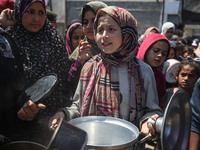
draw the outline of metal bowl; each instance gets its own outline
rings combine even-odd
[[[127,149],[133,147],[133,146],[137,140],[139,135],[139,131],[137,127],[131,123],[127,121],[120,119],[112,117],[100,116],[85,116],[87,117],[82,117],[70,120],[69,123],[87,132],[88,136],[87,149],[101,149],[105,150],[109,149],[109,150],[113,149],[117,150],[122,149]]]
[[[1,147],[0,148],[2,150],[46,150],[46,147],[38,143],[27,141],[15,141],[10,143],[9,143]]]

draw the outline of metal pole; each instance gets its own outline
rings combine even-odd
[[[165,8],[165,0],[163,0],[163,5],[162,18],[162,23],[161,28],[164,22],[164,18]]]
[[[52,8],[52,0],[49,0],[49,2],[50,10],[53,11]]]

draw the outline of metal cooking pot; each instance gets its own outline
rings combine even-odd
[[[139,135],[139,131],[137,127],[131,123],[127,121],[118,118],[102,116],[85,116],[87,117],[82,117],[73,119],[68,122],[69,123],[87,132],[88,136],[88,140],[87,144],[86,149],[91,150],[97,149],[108,150],[114,149],[115,150],[124,150],[133,149],[133,145],[136,144]]]
[[[46,150],[46,147],[40,144],[34,142],[26,141],[14,141],[16,142],[12,142],[5,145],[1,147],[0,148],[2,150]]]

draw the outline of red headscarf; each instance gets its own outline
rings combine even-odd
[[[144,58],[145,54],[150,47],[152,45],[156,42],[160,40],[166,40],[166,42],[167,42],[169,46],[168,51],[166,58],[167,58],[168,55],[170,50],[170,44],[167,38],[163,35],[156,33],[152,33],[154,34],[151,34],[145,38],[145,39],[142,43],[137,54],[137,58],[143,61],[144,61]]]

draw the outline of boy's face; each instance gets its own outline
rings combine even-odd
[[[156,42],[150,49],[148,49],[145,55],[145,62],[151,66],[152,67],[158,67],[163,64],[166,59],[166,57],[168,53],[169,46],[167,42],[168,41],[160,41]]]
[[[189,90],[193,89],[196,82],[198,78],[197,74],[195,72],[195,68],[190,66],[191,65],[185,65],[187,66],[183,66],[183,67],[179,73],[176,77],[176,80],[177,78],[179,84],[179,88],[181,88],[185,90]]]

